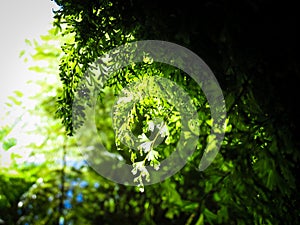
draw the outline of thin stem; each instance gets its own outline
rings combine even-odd
[[[57,223],[58,225],[60,224],[59,221],[60,219],[63,215],[64,204],[65,192],[65,186],[66,164],[66,156],[67,152],[66,149],[66,145],[64,142],[62,156],[62,161],[61,176],[61,186],[60,190],[61,194],[59,202],[59,212],[58,223]]]

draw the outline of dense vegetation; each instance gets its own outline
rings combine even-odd
[[[44,117],[49,118],[45,136],[50,137],[53,148],[49,152],[61,155],[61,163],[53,167],[41,165],[42,171],[34,171],[31,167],[19,168],[19,174],[35,173],[31,180],[21,175],[21,181],[1,172],[0,217],[9,223],[28,224],[181,224],[189,225],[212,224],[299,224],[298,165],[300,156],[299,149],[297,101],[297,86],[299,79],[299,66],[296,55],[297,38],[296,31],[296,12],[291,7],[256,1],[204,1],[198,4],[187,1],[179,3],[166,1],[123,1],[93,0],[89,1],[69,0],[55,0],[61,8],[56,12],[54,25],[62,35],[62,51],[42,56],[47,60],[60,56],[59,75],[62,86],[49,88],[59,96],[55,107],[56,96],[41,97]],[[219,153],[211,165],[205,171],[199,171],[198,165],[205,146],[211,143],[212,137],[209,132],[212,125],[209,105],[202,91],[189,76],[182,71],[164,64],[153,62],[146,55],[144,62],[123,68],[108,79],[99,95],[98,118],[95,122],[105,147],[114,155],[119,155],[134,166],[146,156],[131,149],[115,134],[107,110],[113,109],[114,99],[126,87],[139,79],[157,76],[171,80],[189,94],[198,112],[198,121],[194,121],[201,129],[195,153],[178,173],[162,182],[144,187],[145,180],[138,180],[139,188],[116,184],[100,176],[78,158],[72,137],[80,127],[80,121],[85,119],[83,113],[77,125],[73,118],[74,101],[79,84],[90,64],[109,50],[126,43],[138,40],[156,40],[171,41],[188,48],[200,56],[212,70],[220,84],[225,98],[227,115],[227,126],[224,140]],[[159,116],[165,119],[168,132],[159,146],[150,150],[155,156],[148,163],[159,170],[159,161],[170,156],[181,132],[180,113],[165,99],[158,99],[150,96],[133,105],[125,127],[116,132],[132,130],[133,134],[149,136],[149,123]],[[76,163],[68,163],[67,157],[76,158]],[[36,50],[44,54],[46,46]],[[55,113],[63,122],[53,119]],[[290,15],[285,17],[277,16],[286,12]],[[7,188],[12,188],[15,192],[7,193]],[[189,127],[191,134],[198,133]],[[34,146],[38,149],[50,147]]]

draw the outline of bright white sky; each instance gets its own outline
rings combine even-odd
[[[57,5],[50,0],[8,0],[1,2],[0,25],[1,30],[0,33],[0,108],[0,127],[7,124],[13,123],[16,119],[21,117],[21,120],[25,121],[30,125],[32,121],[27,121],[28,117],[20,115],[26,114],[26,110],[17,109],[9,114],[8,117],[6,114],[7,110],[11,110],[5,105],[8,96],[13,95],[13,91],[18,90],[22,92],[26,95],[31,95],[37,91],[35,86],[27,84],[28,80],[36,79],[38,75],[27,70],[29,65],[24,63],[19,57],[20,51],[28,49],[25,43],[25,39],[33,40],[34,39],[38,39],[40,35],[44,35],[51,27],[51,23],[53,16],[52,9],[57,9]],[[11,134],[17,136],[19,146],[21,145],[25,138],[28,142],[28,137],[23,135],[25,129],[24,127],[20,127],[15,130],[15,134]],[[3,151],[0,145],[0,167],[3,162],[8,160],[7,152]]]
[[[42,34],[46,34],[51,26],[52,17],[53,17],[52,9],[56,8],[56,4],[50,0],[26,0],[22,1],[18,0],[1,1],[0,25],[1,29],[0,42],[0,65],[1,91],[0,95],[1,105],[5,101],[6,97],[11,94],[15,90],[19,90],[24,87],[26,80],[30,79],[30,73],[23,70],[29,65],[25,65],[19,58],[19,52],[27,47],[24,41],[26,38],[30,40],[37,38]]]

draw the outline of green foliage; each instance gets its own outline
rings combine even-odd
[[[5,140],[2,145],[2,147],[4,150],[8,150],[12,147],[16,145],[17,141],[15,138],[10,138],[6,140]]]
[[[9,133],[10,133],[13,128],[13,126],[9,127],[10,126],[3,126],[2,128],[1,126],[0,135],[0,141],[2,144],[2,149],[6,151],[9,150],[9,149],[17,144],[17,139],[12,137],[7,137]]]
[[[103,53],[128,41],[146,39],[159,39],[172,41],[186,46],[205,58],[217,76],[223,87],[228,115],[225,139],[220,153],[209,168],[200,174],[196,169],[204,146],[214,138],[207,134],[211,124],[208,105],[204,96],[192,81],[180,71],[155,63],[146,57],[143,64],[130,66],[115,74],[108,84],[115,94],[131,83],[144,76],[153,76],[158,74],[175,82],[187,90],[199,113],[199,121],[195,121],[200,127],[200,135],[197,150],[186,167],[172,179],[165,181],[169,185],[146,187],[145,193],[152,188],[162,195],[157,198],[163,200],[162,211],[151,214],[149,224],[155,221],[156,215],[161,214],[164,219],[169,219],[178,224],[294,224],[299,215],[295,210],[298,205],[299,195],[297,194],[295,173],[299,167],[299,152],[295,144],[291,127],[287,124],[277,122],[283,115],[290,116],[281,111],[277,114],[272,107],[264,107],[268,97],[276,92],[273,86],[279,83],[270,82],[273,73],[267,70],[268,66],[262,65],[260,59],[250,54],[255,50],[245,46],[235,33],[237,27],[243,31],[244,26],[236,16],[235,10],[224,3],[224,12],[212,2],[208,1],[200,7],[195,7],[193,3],[177,5],[159,1],[144,2],[134,1],[92,1],[88,4],[76,1],[56,1],[62,8],[56,14],[55,25],[68,24],[65,33],[73,33],[75,37],[74,43],[68,43],[64,49],[65,55],[60,65],[60,75],[63,85],[63,92],[60,96],[58,114],[70,135],[76,132],[71,122],[72,104],[76,88],[88,65]],[[126,128],[117,131],[131,130],[143,140],[138,153],[127,148],[111,134],[107,140],[108,149],[124,149],[118,152],[134,164],[133,172],[142,174],[147,178],[143,162],[151,152],[152,165],[158,167],[160,159],[168,156],[168,147],[175,143],[180,130],[179,115],[163,100],[156,101],[152,98],[146,98],[133,106],[127,119]],[[165,117],[164,112],[157,109],[161,106],[171,111],[166,137],[162,151],[154,148],[149,137],[154,115]],[[221,28],[213,22],[212,13],[222,22],[224,13],[228,16]],[[242,1],[238,5],[242,8],[252,8]],[[284,103],[277,101],[277,108],[281,109]],[[245,55],[246,50],[240,49],[239,44],[250,51]],[[99,121],[99,125],[106,127],[105,122]],[[145,205],[151,208],[151,204],[145,200]],[[161,218],[158,223],[168,224]],[[253,3],[259,11],[261,5]],[[238,14],[243,20],[247,20],[244,15]],[[172,193],[166,198],[163,193]],[[113,147],[115,141],[117,146]],[[264,95],[268,91],[268,96]]]
[[[31,166],[26,174],[23,169],[19,180],[10,180],[9,172],[3,172],[0,178],[4,188],[0,189],[1,218],[15,224],[56,224],[60,221],[66,224],[183,224],[187,225],[220,224],[299,224],[299,196],[298,192],[299,144],[294,122],[299,117],[288,104],[290,97],[278,87],[286,91],[294,85],[283,87],[285,74],[294,73],[298,68],[291,57],[287,67],[279,61],[276,68],[272,70],[271,58],[278,54],[271,48],[253,44],[252,40],[256,38],[248,20],[264,15],[262,3],[241,1],[233,7],[223,2],[204,1],[199,8],[192,3],[170,4],[166,1],[94,1],[55,0],[62,8],[56,12],[54,24],[57,28],[41,38],[46,42],[56,39],[62,40],[62,52],[47,44],[43,45],[28,41],[38,51],[33,59],[49,61],[52,69],[60,58],[59,70],[62,86],[42,84],[45,89],[38,98],[42,100],[37,110],[43,118],[43,125],[39,130],[46,140],[40,145],[33,144],[36,153],[47,154],[54,164],[38,166],[35,171]],[[114,74],[100,93],[96,111],[96,124],[100,139],[110,153],[121,156],[134,167],[132,172],[136,173],[138,188],[114,184],[93,172],[86,165],[76,166],[67,164],[66,158],[79,160],[74,141],[64,135],[73,135],[78,127],[73,127],[72,114],[74,97],[80,81],[90,64],[102,54],[115,47],[128,42],[147,39],[169,40],[189,48],[204,58],[215,74],[223,88],[228,116],[226,134],[221,150],[209,168],[202,172],[198,172],[198,165],[206,145],[213,148],[215,137],[209,134],[212,123],[206,98],[192,79],[178,69],[154,62],[146,54],[143,63],[130,65]],[[148,177],[145,165],[149,165],[159,170],[160,162],[171,154],[183,128],[180,122],[182,116],[177,108],[166,98],[145,97],[133,102],[125,92],[126,88],[140,80],[155,77],[170,79],[188,93],[198,113],[198,121],[190,121],[185,135],[199,135],[196,150],[184,168],[172,177],[158,184],[142,187]],[[56,95],[59,95],[57,115],[62,119],[63,126],[54,118]],[[137,144],[138,151],[133,151],[132,137],[128,130],[141,141]],[[37,71],[46,72],[44,67],[39,66],[31,68]],[[23,192],[19,206],[20,215],[16,215],[16,206]],[[277,35],[273,35],[267,42],[263,42],[267,47]],[[121,97],[121,104],[115,104],[116,96]],[[119,115],[111,120],[111,110]],[[4,129],[1,135],[2,141],[8,131]],[[66,38],[57,35],[58,27]],[[126,109],[130,109],[124,118],[122,112]],[[264,48],[272,53],[264,55]],[[260,21],[255,28],[260,29]],[[283,57],[277,57],[286,63]],[[140,92],[146,87],[140,86]],[[78,120],[84,120],[84,114]],[[12,99],[12,104],[19,104]],[[114,131],[114,124],[119,129]],[[15,192],[9,193],[12,187]],[[260,31],[264,33],[265,26]]]
[[[1,168],[0,177],[0,218],[5,221],[6,224],[16,224],[18,217],[19,217],[18,212],[18,206],[19,200],[24,192],[30,187],[33,182],[35,178],[34,173],[28,168],[18,169],[16,170]]]

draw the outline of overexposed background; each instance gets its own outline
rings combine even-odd
[[[8,135],[17,138],[17,145],[8,151],[4,151],[0,145],[0,166],[9,165],[10,161],[10,154],[14,152],[23,155],[23,160],[25,160],[29,153],[25,151],[24,146],[33,141],[38,141],[38,137],[28,135],[27,131],[33,129],[37,121],[27,113],[28,109],[34,107],[35,102],[27,98],[38,91],[38,86],[34,85],[34,82],[27,82],[39,79],[38,74],[28,70],[31,61],[25,63],[23,59],[19,57],[22,50],[24,50],[28,53],[33,50],[25,43],[25,39],[32,40],[34,39],[39,40],[39,36],[46,34],[52,25],[53,15],[53,11],[59,7],[51,0],[27,0],[23,1],[17,0],[1,1],[0,26],[1,30],[0,35],[0,108],[0,127],[7,125],[15,124],[13,131]],[[22,100],[22,107],[13,107],[6,105],[11,101],[7,98],[14,95],[16,90],[23,93]]]

